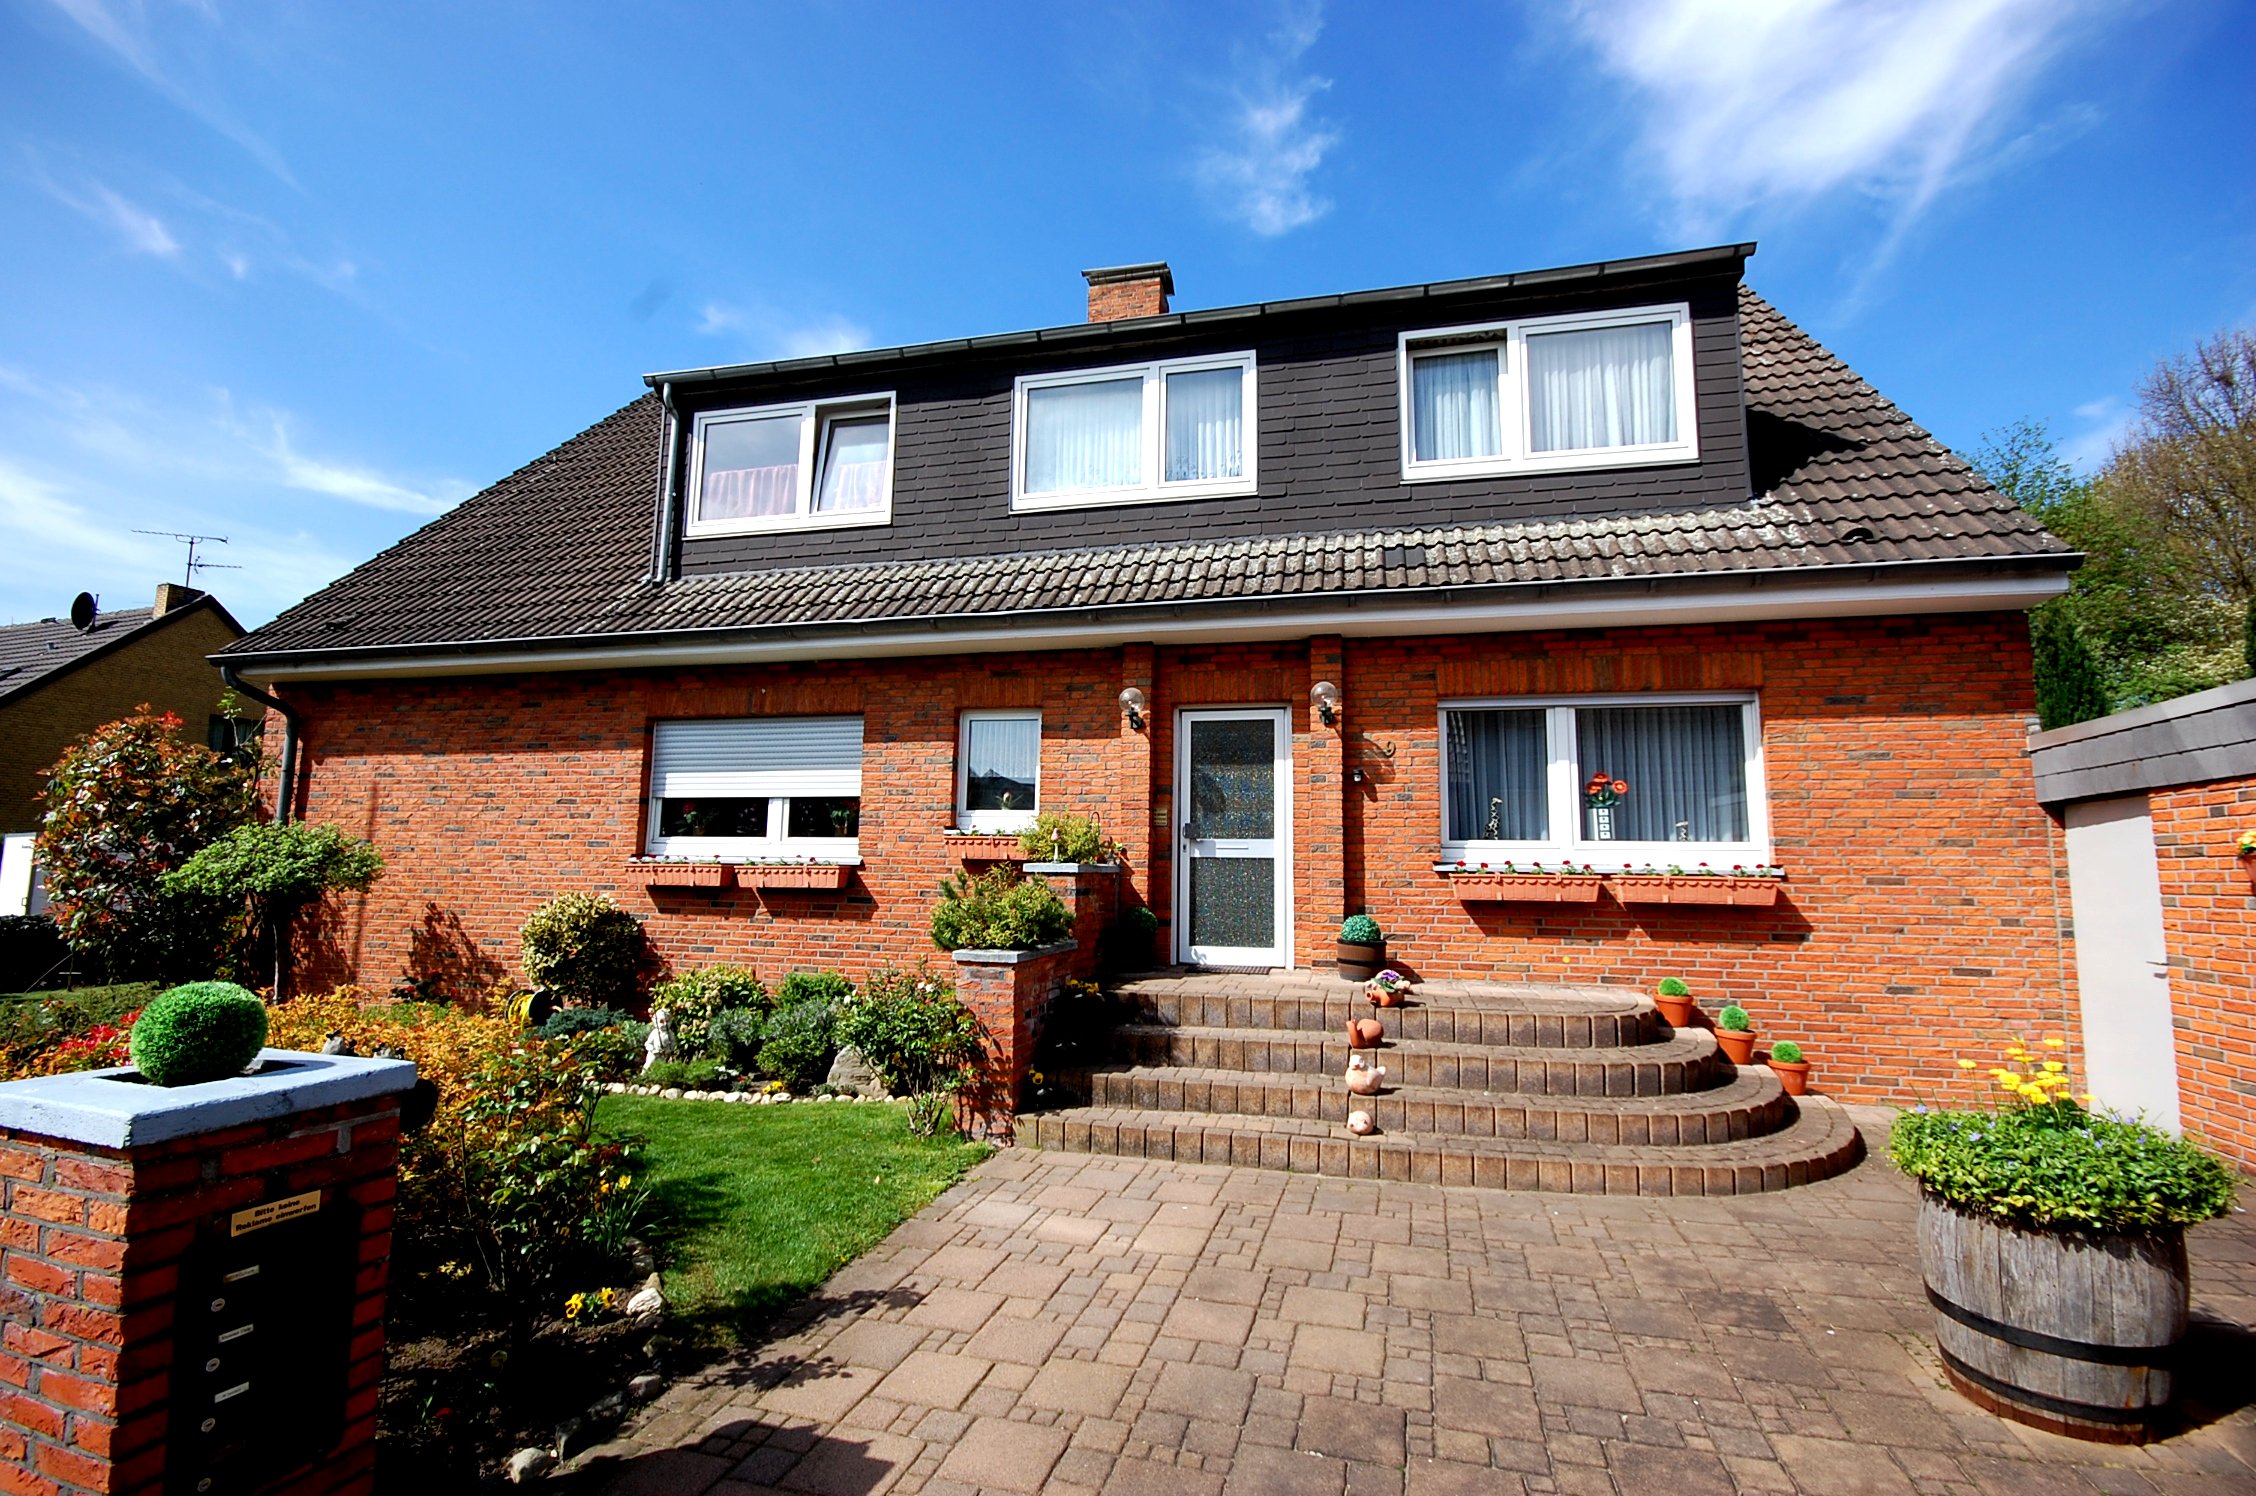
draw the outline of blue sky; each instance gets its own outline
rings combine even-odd
[[[1756,238],[1752,282],[1953,446],[2017,417],[2041,418],[2086,466],[2104,457],[2150,364],[2215,330],[2256,321],[2255,7],[2229,0],[1644,0],[1512,6],[1114,4],[937,6],[503,3],[342,6],[219,0],[0,0],[0,548],[0,622],[58,614],[81,587],[128,607],[179,571],[179,547],[136,528],[228,535],[203,582],[254,624],[636,395],[643,371],[1078,321],[1084,266],[1168,258],[1185,308],[1471,275]]]

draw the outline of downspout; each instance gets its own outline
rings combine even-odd
[[[674,566],[674,505],[678,448],[678,420],[672,397],[672,385],[669,380],[659,386],[663,412],[661,427],[665,448],[656,506],[657,524],[650,581],[661,584],[671,580]]]
[[[222,663],[220,669],[223,680],[231,690],[276,712],[283,721],[282,745],[280,752],[280,782],[274,819],[277,825],[289,824],[294,796],[299,728],[299,719],[296,710],[282,700],[245,682],[232,664]]]

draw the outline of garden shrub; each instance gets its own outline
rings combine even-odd
[[[238,967],[272,971],[276,994],[283,992],[290,929],[300,912],[332,891],[367,890],[382,870],[382,858],[372,843],[347,836],[335,826],[296,822],[283,824],[250,821],[200,849],[160,881],[168,895],[201,897],[220,907],[235,906],[261,949],[238,955]]]
[[[596,1005],[627,1006],[637,993],[637,974],[644,947],[642,929],[635,919],[602,896],[572,893],[559,896],[533,913],[521,930],[522,960],[528,981],[561,997]]]
[[[157,992],[151,984],[126,984],[64,991],[45,992],[0,1004],[0,1080],[131,1063],[122,1043],[141,1007]]]
[[[1690,987],[1683,979],[1671,976],[1661,979],[1657,986],[1657,994],[1666,997],[1685,997],[1691,995]]]
[[[1718,1013],[1717,1026],[1724,1030],[1734,1032],[1750,1032],[1752,1028],[1751,1016],[1745,1008],[1737,1004],[1728,1004]]]
[[[2192,1144],[2145,1125],[2091,1113],[2070,1100],[2060,1099],[2015,1110],[1907,1113],[1897,1119],[1889,1145],[1892,1160],[1926,1190],[1956,1205],[2027,1227],[2133,1232],[2188,1225],[2226,1214],[2234,1205],[2234,1182],[2218,1160]]]
[[[941,950],[1028,950],[1060,941],[1070,935],[1075,917],[1045,881],[1021,878],[1014,869],[998,868],[982,874],[966,874],[941,882],[939,903],[932,916],[931,933],[935,943]]]
[[[784,977],[776,995],[776,1006],[781,1006],[808,1001],[820,1001],[834,1007],[853,994],[852,983],[841,974],[830,970],[794,971]]]
[[[792,1091],[806,1093],[826,1079],[837,1050],[832,1006],[822,999],[807,999],[779,1006],[766,1022],[758,1058],[760,1072],[785,1083]]]
[[[757,1069],[759,1051],[765,1035],[767,1011],[761,1008],[725,1009],[712,1018],[706,1054],[741,1073],[749,1073]]]
[[[1782,1064],[1798,1064],[1803,1062],[1804,1056],[1803,1050],[1795,1041],[1783,1040],[1773,1045],[1770,1054],[1773,1060]]]
[[[719,1060],[709,1058],[689,1061],[662,1061],[650,1066],[639,1075],[640,1083],[662,1087],[676,1087],[688,1090],[709,1090],[721,1088],[729,1081],[737,1078],[737,1074]]]
[[[1111,848],[1100,827],[1092,818],[1074,813],[1046,810],[1039,812],[1033,824],[1022,832],[1019,841],[1020,849],[1029,859],[1041,862],[1090,863],[1109,861]]]
[[[72,949],[99,961],[113,977],[182,977],[213,972],[229,936],[230,904],[195,893],[167,891],[164,877],[255,813],[257,786],[253,766],[229,761],[185,736],[180,718],[142,706],[129,717],[104,725],[65,751],[47,779],[37,857],[44,868],[53,921]]]
[[[746,1010],[764,1014],[771,1004],[769,992],[750,968],[732,965],[718,965],[665,980],[652,989],[652,1009],[665,1008],[671,1013],[677,1047],[684,1056],[701,1056],[712,1052],[712,1022],[720,1012]]]
[[[129,1050],[132,1062],[145,1078],[159,1086],[179,1086],[219,1080],[240,1073],[255,1060],[267,1037],[268,1019],[265,1004],[249,990],[227,982],[195,982],[172,988],[148,1004],[132,1027]]]
[[[1343,943],[1365,945],[1376,945],[1382,942],[1383,934],[1377,921],[1367,914],[1356,914],[1344,918],[1337,939]]]
[[[607,1007],[564,1007],[556,1010],[535,1031],[544,1039],[558,1039],[615,1028],[631,1020],[631,1015],[621,1010]]]
[[[836,1039],[859,1050],[892,1095],[909,1096],[956,1088],[982,1055],[981,1032],[977,1019],[957,999],[953,988],[922,967],[912,974],[890,969],[876,973],[866,982],[861,993],[842,1004],[836,1013]]]

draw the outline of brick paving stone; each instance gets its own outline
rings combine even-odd
[[[1916,1195],[1884,1162],[1877,1132],[1867,1162],[1842,1177],[1776,1195],[1669,1199],[1508,1193],[1021,1149],[995,1158],[818,1292],[785,1336],[674,1386],[602,1447],[574,1460],[586,1490],[744,1496],[771,1490],[972,1496],[980,1490],[1110,1494],[1317,1491],[1367,1496],[1747,1492],[1792,1496],[2191,1495],[2256,1492],[2256,1408],[2228,1387],[2211,1388],[2209,1420],[2143,1450],[2089,1445],[2008,1424],[1961,1401],[1942,1381],[1913,1250]],[[2256,1317],[2256,1223],[2237,1217],[2190,1233],[2196,1313],[2242,1325]]]

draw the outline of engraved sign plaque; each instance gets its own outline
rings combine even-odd
[[[209,1219],[183,1261],[176,1314],[165,1488],[169,1496],[216,1496],[249,1492],[327,1453],[342,1439],[360,1212],[341,1192],[314,1190]]]

